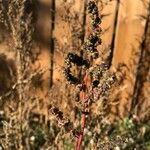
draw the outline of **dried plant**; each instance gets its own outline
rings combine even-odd
[[[94,150],[101,149],[107,150],[112,149],[146,149],[149,145],[149,124],[143,124],[138,116],[136,116],[131,112],[127,112],[129,118],[120,119],[118,106],[121,105],[122,91],[127,88],[123,80],[131,77],[125,73],[131,69],[123,64],[119,64],[115,69],[112,65],[112,59],[115,48],[114,47],[116,37],[118,18],[121,1],[119,0],[116,1],[116,11],[114,15],[113,37],[110,48],[103,48],[102,43],[101,36],[105,33],[105,29],[101,29],[101,23],[104,17],[110,14],[104,14],[100,11],[112,0],[94,0],[84,1],[82,14],[73,9],[77,1],[69,1],[63,0],[63,13],[57,13],[57,1],[54,0],[50,1],[51,9],[45,5],[45,1],[23,0],[0,0],[0,26],[5,29],[9,37],[13,42],[12,50],[15,54],[15,60],[11,59],[4,54],[0,54],[0,149],[16,150],[21,149],[30,150],[73,149],[90,149]],[[42,40],[42,33],[38,34],[41,30],[36,33],[35,24],[36,19],[34,13],[37,18],[41,10],[38,8],[47,9],[45,10],[51,17],[50,43],[48,38],[42,44],[46,41],[46,47],[50,44],[50,67],[42,67],[42,62],[38,67],[34,66],[37,61],[32,51],[39,53],[44,52],[36,49],[37,45],[36,40]],[[141,57],[137,73],[134,99],[138,109],[145,99],[144,95],[145,83],[149,80],[148,68],[149,28],[148,24],[144,35],[143,44],[141,44]],[[64,81],[53,81],[55,64],[55,56],[59,50],[60,56],[65,56],[64,65],[62,68],[67,85]],[[57,17],[66,23],[70,31],[69,38],[64,40],[64,45],[55,37],[55,33],[57,22]],[[88,19],[91,21],[90,27],[86,30]],[[0,42],[5,40],[2,34]],[[44,74],[49,74],[48,78],[44,78]],[[47,89],[45,91],[45,81]],[[119,122],[113,122],[117,120],[119,118]],[[38,9],[35,10],[36,4]],[[45,23],[42,25],[46,28]],[[90,15],[89,19],[86,15]],[[136,102],[137,98],[140,102]],[[36,47],[33,47],[34,42]],[[38,35],[40,37],[33,37]],[[141,113],[140,110],[137,114]]]
[[[66,57],[65,60],[64,73],[65,77],[69,83],[76,86],[77,94],[76,92],[77,108],[78,106],[81,112],[81,123],[80,128],[79,130],[72,128],[75,126],[71,125],[70,127],[71,127],[69,131],[74,133],[74,136],[77,138],[76,147],[77,150],[81,149],[82,142],[84,137],[84,131],[86,127],[88,115],[90,114],[90,110],[93,103],[97,102],[100,98],[103,103],[107,98],[109,94],[110,89],[118,82],[122,80],[120,80],[120,76],[117,76],[117,72],[113,71],[109,67],[109,63],[108,59],[104,59],[106,60],[100,64],[98,64],[94,65],[94,61],[99,57],[99,54],[97,48],[98,45],[101,44],[101,40],[99,36],[101,32],[100,24],[101,22],[101,18],[99,15],[98,9],[95,2],[94,1],[90,1],[87,5],[87,10],[91,18],[91,32],[83,44],[81,48],[81,53],[84,53],[85,56],[80,56],[77,54],[73,52],[69,52]],[[75,75],[73,74],[72,69],[74,66],[81,67],[82,69],[82,74],[81,76]],[[56,117],[58,121],[62,120],[63,122],[63,114],[59,109],[54,107],[53,110],[58,111],[54,113],[57,117]],[[53,112],[51,108],[50,111],[52,111]],[[65,124],[62,125],[65,126]],[[110,102],[105,102],[108,103]]]

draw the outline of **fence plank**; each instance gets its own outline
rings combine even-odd
[[[116,28],[115,24],[116,14],[117,1],[111,1],[107,3],[106,4],[103,9],[102,12],[102,13],[105,17],[105,15],[107,16],[102,19],[102,24],[101,26],[104,33],[102,36],[102,47],[104,48],[111,47],[113,35],[114,34],[116,33],[113,33],[115,28]]]
[[[148,11],[147,10],[146,23],[143,38],[142,42],[141,43],[141,48],[140,46],[141,51],[140,55],[139,62],[137,69],[135,85],[134,86],[134,90],[133,101],[132,105],[136,111],[136,115],[140,117],[140,119],[145,119],[149,120],[150,118],[150,109],[149,95],[150,91],[149,86],[150,88],[150,81],[149,83],[150,77],[150,42],[149,44],[150,38],[150,2],[149,0],[148,6],[147,4],[145,7]]]
[[[52,14],[51,10],[52,6],[52,0],[39,0],[38,3],[37,8],[38,10],[37,15],[36,34],[37,41],[35,43],[35,50],[39,51],[39,53],[37,61],[33,64],[33,68],[41,69],[45,69],[51,67],[51,53],[50,40],[52,35],[51,34],[51,30],[52,26],[51,19]],[[37,77],[37,82],[39,82],[39,84],[37,88],[36,89],[36,96],[37,96],[43,100],[39,100],[38,104],[37,111],[46,115],[46,117],[48,116],[47,113],[48,113],[46,107],[47,109],[48,98],[48,94],[50,86],[50,72],[51,71],[47,70],[42,77],[42,83]],[[41,89],[40,87],[41,85]]]
[[[140,20],[140,14],[144,15],[145,14],[145,10],[142,6],[142,2],[137,0],[132,1],[128,0],[121,0],[121,5],[120,7],[117,33],[115,43],[115,48],[113,60],[113,65],[116,67],[119,63],[123,63],[126,64],[129,69],[127,73],[128,78],[126,82],[126,86],[127,86],[126,90],[122,92],[122,99],[120,103],[119,110],[121,116],[123,116],[129,112],[131,105],[131,96],[133,93],[133,88],[135,81],[135,71],[137,64],[136,64],[138,57],[138,56],[134,54],[139,53],[139,44],[143,34],[145,22],[146,21]]]

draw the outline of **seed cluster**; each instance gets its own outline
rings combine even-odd
[[[90,74],[92,78],[92,81],[93,87],[97,87],[99,83],[100,79],[103,75],[108,69],[108,65],[106,63],[102,63],[102,64],[96,66],[92,69],[90,70]]]
[[[63,111],[62,113],[58,108],[53,106],[49,106],[49,111],[54,115],[58,122],[59,126],[63,127],[61,126],[63,126],[66,131],[68,132],[72,130],[73,126],[74,125],[70,122],[71,121],[64,117]]]
[[[85,119],[89,113],[90,111],[89,109],[91,104],[100,98],[100,96],[107,94],[111,87],[114,83],[116,79],[115,75],[111,74],[109,70],[109,66],[108,66],[107,62],[102,63],[99,65],[93,66],[92,61],[89,61],[89,59],[93,60],[98,58],[99,56],[98,49],[97,51],[97,46],[101,44],[102,41],[99,36],[101,32],[101,29],[99,25],[101,24],[101,19],[99,15],[98,9],[94,1],[90,1],[88,4],[87,9],[91,19],[91,32],[85,41],[81,48],[81,53],[82,51],[89,58],[85,58],[85,55],[84,56],[80,56],[74,53],[69,52],[66,58],[65,57],[65,62],[64,73],[65,77],[69,83],[74,84],[75,84],[77,91],[76,95],[75,93],[76,102],[81,102],[82,108],[81,112],[83,117],[82,120],[82,126],[85,126]],[[84,75],[80,79],[74,75],[73,74],[71,70],[72,66],[75,65],[79,67],[84,67],[86,70]],[[73,135],[78,135],[78,134],[77,130],[72,130]],[[82,130],[84,130],[81,126],[81,130],[79,133],[80,137],[82,134]]]
[[[101,17],[100,19],[98,9],[94,1],[90,1],[88,4],[87,8],[88,12],[89,13],[91,18],[92,32],[87,39],[84,44],[82,48],[83,51],[85,51],[89,52],[92,56],[94,58],[98,58],[98,54],[97,47],[100,43],[101,45],[101,40],[99,36],[100,32],[101,34],[101,30],[100,26],[99,26],[101,22]]]
[[[98,9],[94,1],[90,1],[87,6],[88,14],[89,12],[92,21],[91,24],[92,28],[92,32],[88,37],[81,48],[81,51],[86,52],[91,55],[93,59],[99,58],[98,57],[98,52],[97,47],[100,43],[101,45],[101,38],[100,40],[99,35],[101,32],[101,28],[99,26],[101,22],[101,17],[100,19]],[[89,60],[88,59],[84,59],[82,56],[78,56],[77,54],[69,52],[66,58],[65,57],[65,62],[64,73],[65,77],[70,84],[81,84],[81,82],[78,78],[73,75],[71,71],[72,65],[73,64],[80,67],[85,66],[83,67],[89,68],[90,66]]]
[[[101,18],[99,16],[98,8],[94,1],[90,1],[88,4],[87,8],[88,12],[91,16],[92,20],[92,24],[93,28],[97,28],[97,27],[101,22]]]
[[[65,76],[65,77],[70,84],[78,84],[79,83],[79,79],[76,77],[72,75],[70,68],[64,68],[63,72]]]
[[[65,63],[66,63],[68,68],[71,68],[72,67],[71,63],[76,64],[78,66],[83,66],[88,67],[89,65],[89,64],[88,60],[84,60],[83,57],[79,56],[76,54],[72,53],[68,53],[67,58],[66,56]]]

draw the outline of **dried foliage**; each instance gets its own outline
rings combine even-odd
[[[114,149],[118,150],[135,149],[139,150],[141,149],[146,150],[150,148],[150,133],[149,122],[142,122],[149,113],[147,113],[149,110],[142,112],[147,114],[143,116],[142,121],[138,115],[143,113],[139,111],[135,113],[136,109],[141,109],[143,103],[149,94],[145,90],[149,81],[149,25],[149,14],[147,20],[147,24],[141,46],[141,58],[138,63],[135,89],[135,93],[129,96],[134,100],[133,112],[127,112],[128,116],[124,119],[120,119],[117,109],[120,104],[121,97],[121,93],[126,87],[125,80],[131,77],[126,73],[130,69],[124,64],[120,64],[115,68],[111,66],[116,35],[116,24],[118,21],[119,8],[117,7],[116,12],[114,30],[114,36],[111,44],[110,49],[101,47],[102,41],[101,37],[105,30],[100,28],[102,20],[107,15],[99,13],[97,2],[102,10],[111,0],[104,1],[102,0],[90,0],[84,2],[85,6],[83,16],[83,22],[80,21],[80,15],[71,8],[74,1],[68,1],[64,0],[64,13],[60,14],[61,19],[69,25],[71,32],[70,39],[62,46],[55,37],[53,31],[55,27],[55,19],[56,11],[55,0],[51,1],[52,7],[50,10],[52,31],[50,39],[51,49],[51,55],[54,55],[54,49],[60,50],[65,56],[64,65],[62,68],[65,80],[63,82],[57,81],[57,85],[48,81],[53,79],[53,69],[55,65],[54,57],[51,60],[50,69],[39,65],[33,68],[38,60],[38,54],[34,54],[36,42],[34,41],[43,37],[35,37],[37,28],[36,24],[37,14],[35,7],[41,8],[45,6],[38,7],[43,1],[27,0],[0,0],[0,25],[11,37],[13,42],[11,50],[15,55],[15,60],[7,56],[7,52],[0,54],[0,149],[13,150],[49,150],[62,149],[66,150],[77,149],[107,150]],[[90,26],[88,30],[88,34],[85,33],[86,15],[89,15],[91,22]],[[48,79],[42,78],[47,72],[51,75]],[[48,93],[46,92],[44,82],[49,85]],[[0,44],[8,36],[0,38]],[[118,7],[122,4],[117,0]],[[116,122],[116,118],[120,120]],[[44,94],[41,97],[40,93]]]
[[[109,104],[110,102],[108,98],[109,92],[115,84],[118,86],[121,77],[122,76],[117,76],[117,71],[115,72],[109,69],[108,59],[106,59],[106,61],[101,64],[93,65],[93,61],[99,57],[99,54],[97,50],[97,46],[102,43],[101,42],[99,35],[101,33],[100,22],[101,24],[101,19],[99,15],[98,9],[94,1],[90,1],[87,6],[87,9],[89,14],[91,18],[91,33],[87,38],[83,44],[81,48],[81,52],[85,52],[83,53],[87,55],[85,59],[84,56],[80,56],[74,53],[69,52],[65,60],[64,75],[68,82],[75,85],[78,93],[75,95],[79,98],[75,98],[76,100],[79,99],[77,102],[76,106],[79,107],[81,114],[81,126],[79,131],[74,135],[77,139],[76,149],[79,150],[81,147],[81,143],[83,139],[84,135],[84,131],[86,127],[87,118],[90,112],[90,107],[91,105],[99,100],[104,101],[100,103],[102,108],[103,113],[102,118],[104,118],[104,114],[107,108],[106,108]],[[83,69],[82,74],[84,74],[79,77],[74,75],[73,74],[71,70],[74,65],[75,65],[82,68]],[[58,113],[54,114],[59,117],[56,117],[60,123],[61,117],[63,123],[63,118],[62,116],[63,114],[59,109],[54,107],[53,111],[54,110],[57,110]],[[77,129],[70,128],[70,132],[75,131],[77,131]],[[104,111],[103,107],[105,107],[105,111]],[[104,102],[106,106],[102,106],[104,105]],[[59,114],[60,111],[61,112],[60,115]],[[62,125],[65,126],[65,124]]]

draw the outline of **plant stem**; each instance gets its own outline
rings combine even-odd
[[[86,109],[86,105],[84,101],[85,101],[86,93],[84,92],[86,91],[80,93],[80,99],[82,100],[83,104],[83,110],[81,118],[81,131],[78,138],[77,139],[76,150],[80,150],[81,149],[81,145],[84,138],[84,131],[86,124],[86,113],[85,115]],[[82,83],[86,85],[86,89],[87,87],[87,74],[85,74],[84,78],[84,82],[86,83]]]
[[[84,129],[86,125],[86,116],[83,112],[81,119],[81,131],[79,136],[77,140],[77,145],[76,150],[80,150],[81,146],[84,136]]]

